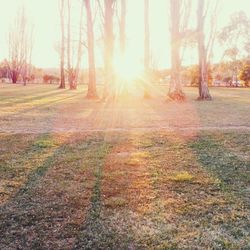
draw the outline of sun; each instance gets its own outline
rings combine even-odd
[[[115,73],[118,77],[122,79],[130,82],[135,79],[139,77],[142,74],[143,70],[142,64],[131,55],[127,53],[123,56],[119,56],[115,57],[114,62],[114,67]]]

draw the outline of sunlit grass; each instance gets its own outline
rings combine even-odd
[[[87,245],[92,248],[112,248],[119,244],[124,247],[132,245],[137,248],[158,248],[165,247],[180,248],[200,246],[217,248],[223,245],[232,249],[247,246],[246,218],[247,214],[247,186],[248,180],[244,174],[249,162],[248,158],[237,158],[237,147],[246,147],[249,143],[249,134],[238,133],[204,133],[194,138],[177,137],[171,133],[147,132],[149,133],[112,133],[107,142],[103,133],[88,135],[67,133],[51,135],[47,134],[39,135],[1,135],[0,147],[1,151],[0,171],[1,177],[1,194],[2,200],[0,233],[4,236],[0,241],[3,246],[13,246],[14,242],[9,230],[19,231],[24,228],[20,236],[15,236],[15,242],[22,244],[20,239],[35,231],[44,236],[34,238],[26,244],[33,248],[39,244],[45,248],[53,239],[53,246],[57,248],[62,246],[66,236],[73,240],[67,243],[68,247],[78,246],[79,248]],[[136,159],[136,164],[128,165],[129,159]],[[12,227],[8,227],[10,219]],[[241,145],[237,144],[240,139]]]
[[[181,171],[183,172],[175,173],[174,172],[173,176],[170,176],[169,179],[173,181],[180,182],[189,182],[193,180],[194,178],[194,176],[185,171]]]
[[[13,87],[4,85],[0,92],[1,115],[0,126],[0,170],[0,249],[13,248],[42,249],[73,249],[114,249],[118,246],[122,249],[194,249],[198,247],[206,249],[247,249],[249,236],[247,229],[249,194],[249,146],[250,138],[248,130],[244,128],[229,132],[223,131],[223,126],[245,126],[249,124],[248,105],[249,92],[245,90],[211,89],[215,101],[207,103],[195,102],[196,90],[189,88],[185,89],[190,100],[182,105],[165,102],[164,95],[166,86],[157,86],[157,95],[148,100],[134,98],[117,100],[113,103],[84,100],[84,86],[74,93],[67,90],[55,90],[53,86],[41,86],[41,92],[37,92],[38,86],[18,87],[16,98],[13,94]],[[192,132],[189,126],[207,127],[214,126],[218,129]],[[157,130],[165,126],[186,128],[186,130]],[[5,131],[21,132],[12,134]],[[114,131],[115,127],[123,130]],[[95,128],[101,129],[94,133]]]
[[[196,102],[197,92],[197,88],[184,88],[188,98],[186,103],[180,104],[173,102],[166,102],[167,85],[161,85],[153,83],[149,86],[150,99],[143,99],[143,86],[134,83],[133,91],[128,93],[127,97],[118,97],[112,102],[92,101],[85,99],[86,91],[86,85],[79,86],[79,89],[75,91],[65,90],[60,90],[54,85],[43,85],[13,86],[10,84],[4,84],[0,86],[0,105],[1,109],[0,114],[0,127],[2,131],[32,132],[67,131],[117,129],[146,129],[150,128],[159,129],[193,128],[196,129],[201,127],[215,129],[239,128],[248,126],[249,122],[249,108],[250,92],[246,89],[238,89],[212,88],[213,101],[208,103]],[[102,86],[98,87],[99,96],[102,96]]]

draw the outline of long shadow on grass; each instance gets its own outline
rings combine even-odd
[[[99,188],[100,184],[101,168],[103,159],[108,152],[108,146],[103,144],[103,140],[96,139],[91,136],[86,139],[78,136],[70,137],[68,142],[62,143],[55,147],[45,160],[40,166],[30,173],[25,186],[21,188],[17,194],[0,210],[0,233],[2,237],[0,240],[0,249],[71,249],[79,232],[81,223],[84,218],[91,194],[93,174],[97,177],[92,200],[94,207],[92,215],[95,219],[100,212],[100,207],[98,202],[100,194]],[[37,147],[42,147],[48,144],[41,141],[34,146]]]
[[[197,138],[189,141],[190,142],[182,141],[179,145],[178,141],[168,144],[168,148],[172,150],[168,154],[174,158],[164,159],[171,164],[165,168],[163,162],[154,170],[163,170],[158,176],[155,188],[158,189],[160,201],[167,201],[172,195],[172,202],[166,205],[159,210],[159,214],[163,215],[160,223],[165,223],[166,229],[168,222],[164,217],[164,212],[170,215],[174,215],[174,219],[171,224],[173,229],[178,229],[172,232],[166,230],[165,237],[170,233],[171,236],[168,242],[173,244],[177,243],[177,249],[242,249],[241,247],[247,245],[247,206],[241,200],[247,197],[241,195],[240,200],[238,195],[246,186],[247,179],[245,177],[247,163],[241,160],[222,144],[231,138],[223,134],[219,136],[215,133],[207,135],[201,135]],[[169,173],[171,178],[171,169],[175,171],[185,170],[193,174],[194,178],[193,180],[170,179],[166,182],[161,183],[162,173]],[[213,182],[214,178],[208,179],[206,185],[206,177],[210,174],[221,181],[221,188],[218,188],[217,182]],[[158,143],[164,143],[161,148],[167,147],[165,139],[161,140],[158,136],[158,140],[153,142],[154,147]],[[201,167],[206,171],[198,171]],[[194,237],[196,230],[198,237]],[[180,193],[185,195],[179,196]],[[190,234],[191,230],[194,235]],[[239,175],[244,173],[244,176]],[[164,236],[159,238],[163,239]]]
[[[15,98],[19,98],[15,101],[13,101],[13,100],[8,103],[18,102],[17,103],[22,100],[27,100],[31,97],[27,98],[23,98],[30,95],[34,95],[33,94],[34,89],[29,89],[27,90],[31,92],[24,92],[26,93],[24,97],[22,94],[23,93],[17,92],[11,92],[11,89],[8,93],[7,91],[7,94],[12,93],[12,95],[7,95],[6,97],[6,92],[1,92],[1,95],[0,96],[2,101],[4,101],[13,98],[11,97]],[[60,89],[56,88],[52,89],[44,89],[39,93],[44,94],[50,92],[56,92],[61,91]],[[25,91],[25,86],[24,89]]]
[[[51,93],[46,93],[42,92],[42,95],[36,95],[32,97],[28,97],[28,98],[21,97],[17,100],[13,101],[14,100],[11,100],[7,103],[0,105],[2,106],[6,106],[10,105],[13,106],[17,104],[20,104],[32,102],[38,100],[42,100],[40,99],[51,97],[57,95],[65,94],[66,93],[61,91],[61,90],[55,89],[58,91],[53,90],[47,91],[44,92],[53,92]],[[10,99],[10,97],[8,97],[4,99]],[[31,96],[34,93],[30,93]]]
[[[128,249],[130,244],[131,240],[128,235],[123,234],[123,235],[116,231],[112,224],[107,217],[103,214],[104,210],[103,203],[101,199],[101,195],[103,172],[103,163],[98,163],[100,164],[96,164],[95,175],[95,184],[92,191],[91,203],[89,208],[88,213],[81,228],[78,238],[74,246],[74,249]]]
[[[16,193],[12,196],[11,200],[15,200],[16,199],[31,187],[39,178],[43,176],[50,165],[56,153],[57,152],[53,152],[53,154],[45,159],[41,165],[31,170],[27,177],[27,180]],[[24,162],[27,161],[31,158],[36,158],[36,156],[38,156],[42,154],[44,154],[46,149],[51,148],[52,145],[48,145],[50,144],[48,143],[51,138],[49,134],[42,134],[44,135],[37,136],[33,142],[32,145],[30,145],[23,151],[23,155],[27,155],[29,157],[21,164],[28,164]],[[16,166],[20,168],[22,166]]]
[[[198,160],[210,173],[220,180],[222,190],[240,195],[244,198],[246,194],[247,187],[250,183],[249,174],[250,167],[249,161],[245,161],[237,156],[237,154],[231,151],[222,144],[229,142],[233,135],[218,138],[218,135],[214,135],[205,135],[200,136],[195,140],[189,143],[190,147],[196,155]],[[246,135],[242,136],[242,143],[247,142]],[[240,145],[235,144],[235,148]]]
[[[26,108],[12,114],[10,115],[9,113],[8,117],[10,117],[23,114],[27,113],[33,110],[41,109],[52,105],[53,103],[53,105],[57,103],[64,102],[65,100],[72,99],[77,96],[79,96],[80,93],[77,93],[77,94],[62,98],[58,98],[52,101],[49,101],[43,104],[36,104],[32,107],[30,108]]]
[[[10,189],[8,193],[8,197],[13,196],[20,186],[27,175],[33,171],[30,164],[30,160],[34,159],[38,156],[43,153],[43,152],[47,145],[41,143],[45,140],[49,140],[49,134],[44,135],[40,135],[36,134],[32,135],[27,135],[25,136],[20,134],[16,135],[10,134],[12,135],[6,135],[3,139],[2,145],[5,145],[2,153],[4,154],[0,158],[0,170],[1,178],[6,184],[2,187],[4,188]],[[15,183],[14,187],[11,183]]]
[[[39,204],[37,199],[36,194],[32,193],[32,190],[37,183],[45,174],[51,166],[61,147],[59,147],[53,150],[51,154],[46,157],[41,165],[35,168],[28,174],[27,181],[11,199],[0,208],[0,236],[1,234],[0,243],[0,249],[44,249],[40,241],[37,246],[35,241],[30,246],[29,238],[33,236],[35,229],[35,223],[47,214],[36,213],[36,208]],[[46,134],[47,135],[41,135],[33,144],[27,152],[32,154],[34,158],[35,155],[44,154],[44,150],[46,150],[49,145],[46,145],[45,141],[50,139],[50,135]],[[43,232],[41,230],[41,239],[42,237]],[[34,227],[34,232],[30,227]]]

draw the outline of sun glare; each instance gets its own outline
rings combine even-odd
[[[123,57],[121,56],[117,56],[114,61],[114,67],[116,75],[121,78],[128,81],[129,79],[129,81],[133,80],[137,78],[142,74],[143,70],[142,64],[132,57],[131,55],[127,54]]]

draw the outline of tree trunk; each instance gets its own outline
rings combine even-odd
[[[60,13],[61,31],[61,47],[60,64],[60,74],[61,76],[59,88],[65,88],[65,74],[64,65],[65,51],[64,34],[64,0],[61,0],[60,5]]]
[[[127,4],[127,0],[121,0],[120,15],[120,54],[122,62],[125,62],[126,58],[125,59],[126,47],[126,22]],[[120,90],[120,94],[121,92],[123,96],[127,96],[128,94],[128,87],[127,89],[128,83],[126,77],[122,76],[119,76],[119,81],[123,82],[122,83],[123,88],[121,89]],[[125,65],[125,64],[126,63],[122,64]]]
[[[180,54],[181,39],[180,28],[180,0],[171,0],[170,2],[171,14],[171,75],[169,91],[168,95],[171,99],[179,101],[183,101],[185,99],[185,95],[182,90],[182,86],[180,76],[181,65]]]
[[[88,55],[89,73],[87,98],[98,98],[96,88],[96,74],[95,63],[94,44],[94,39],[93,24],[92,13],[91,9],[90,2],[89,0],[85,0],[85,4],[87,17],[87,28],[88,48]]]
[[[149,0],[145,0],[144,3],[144,69],[146,74],[146,76],[149,70],[149,66],[150,52],[149,35]]]
[[[105,82],[104,86],[103,99],[106,99],[109,95],[114,98],[115,92],[114,79],[113,58],[114,43],[113,26],[113,15],[114,11],[113,8],[114,0],[105,0],[104,5],[105,9],[104,18],[104,44],[105,42],[104,49],[104,53],[105,73]]]
[[[198,44],[199,64],[199,95],[198,100],[210,100],[212,99],[208,88],[208,73],[207,56],[207,52],[205,47],[204,26],[205,15],[204,12],[204,0],[200,0],[198,1],[197,20],[197,34]]]
[[[124,58],[126,42],[126,0],[121,0],[121,15],[120,32],[120,44],[121,56]]]
[[[78,43],[77,58],[75,73],[75,78],[76,84],[78,83],[79,79],[79,75],[81,62],[82,54],[82,37],[83,21],[83,10],[85,1],[82,0],[81,3],[80,17],[79,28],[79,39]]]
[[[71,90],[72,90],[76,89],[75,78],[75,74],[71,61],[71,41],[71,7],[70,0],[68,0],[67,3],[67,18],[68,16],[67,25],[67,60],[68,78],[68,82]]]
[[[23,80],[23,85],[26,86],[27,84],[27,63],[25,63],[24,67]]]
[[[17,83],[18,75],[17,71],[15,70],[13,70],[11,75],[12,83],[15,84]]]
[[[150,95],[147,89],[148,82],[150,81],[149,67],[150,59],[150,43],[149,36],[150,38],[149,23],[149,0],[144,0],[144,73],[145,77],[144,88],[144,98],[148,98]]]

